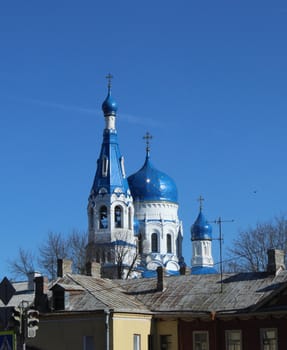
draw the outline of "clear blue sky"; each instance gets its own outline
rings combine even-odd
[[[0,145],[1,149],[0,192],[0,230],[1,236],[0,279],[7,274],[7,260],[16,256],[19,247],[36,250],[49,231],[67,233],[74,229],[87,230],[86,207],[100,149],[104,124],[101,105],[107,93],[106,74],[110,72],[114,75],[113,94],[119,106],[117,124],[121,152],[125,158],[126,170],[129,175],[142,167],[145,156],[145,146],[142,138],[147,130],[152,134],[151,155],[154,165],[174,178],[178,187],[180,208],[179,213],[184,225],[184,254],[186,262],[190,266],[191,253],[190,228],[198,213],[198,195],[205,197],[204,212],[209,221],[221,218],[236,221],[223,226],[225,252],[240,230],[285,213],[287,193],[286,179],[287,79],[287,1],[254,0],[158,1],[38,1],[1,1],[0,8]],[[217,261],[218,242],[214,242],[214,254]],[[218,227],[213,226],[214,237],[218,237]]]

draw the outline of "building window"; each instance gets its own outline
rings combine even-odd
[[[209,345],[208,332],[206,331],[195,331],[197,332],[193,332],[193,349],[196,350],[209,350]]]
[[[130,231],[133,227],[132,228],[133,224],[132,215],[132,210],[130,206],[129,211],[129,227]]]
[[[261,329],[261,350],[277,350],[277,329],[273,328],[269,328],[271,329]]]
[[[102,159],[102,175],[103,177],[107,177],[108,171],[108,159],[105,155]]]
[[[152,233],[151,238],[151,242],[152,252],[158,252],[158,235],[156,233]]]
[[[100,214],[99,212],[100,220],[100,229],[106,229],[108,227],[107,212],[107,208],[106,206],[102,206],[100,209]]]
[[[93,208],[89,208],[89,216],[90,228],[93,229],[94,229],[94,210]]]
[[[138,253],[141,255],[143,252],[143,243],[142,234],[139,234],[138,237]]]
[[[172,253],[172,245],[171,234],[167,234],[167,253]]]
[[[95,350],[94,337],[92,336],[84,336],[83,339],[83,350]]]
[[[240,350],[242,349],[241,344],[241,331],[239,330],[229,330],[225,332],[226,340],[226,350]]]
[[[125,178],[126,177],[124,163],[124,157],[122,157],[124,156],[120,157],[120,161],[121,167],[123,178]]]
[[[114,215],[115,226],[117,228],[121,228],[122,226],[122,208],[120,206],[116,206],[115,209],[115,214],[114,212],[115,216]]]
[[[160,335],[160,350],[166,350],[170,349],[171,340],[171,336],[169,335]]]
[[[133,350],[140,350],[141,348],[140,344],[141,342],[141,336],[138,334],[134,334],[133,337]]]

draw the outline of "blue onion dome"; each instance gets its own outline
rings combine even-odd
[[[109,87],[108,94],[102,105],[102,109],[104,113],[105,116],[112,115],[116,115],[117,109],[118,109],[117,104],[111,95],[111,90]]]
[[[147,154],[145,162],[142,168],[137,172],[128,177],[128,181],[132,196],[134,200],[145,201],[164,201],[173,202],[177,203],[178,198],[176,185],[173,179],[164,173],[158,170],[154,167],[150,161],[149,154]]]
[[[191,240],[212,240],[212,226],[208,223],[203,214],[201,210],[196,220],[192,226],[191,229]]]

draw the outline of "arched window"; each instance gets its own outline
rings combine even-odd
[[[143,243],[142,236],[140,233],[138,236],[138,253],[141,254],[143,253]]]
[[[100,209],[99,216],[100,226],[99,224],[100,229],[106,229],[108,227],[107,212],[107,208],[106,206],[102,206]]]
[[[167,253],[172,253],[172,245],[171,238],[171,234],[167,234]]]
[[[132,227],[132,210],[133,209],[129,208],[129,219],[128,217],[129,224],[129,228],[131,231]]]
[[[122,226],[122,208],[120,206],[116,206],[115,208],[114,217],[115,224],[115,228],[121,228]]]
[[[151,238],[151,242],[152,252],[158,252],[158,237],[156,233],[152,233]]]
[[[103,177],[107,177],[108,171],[108,158],[105,156],[103,156],[102,161],[102,175]]]
[[[90,208],[89,211],[89,218],[90,228],[93,229],[94,229],[94,212],[93,208]]]

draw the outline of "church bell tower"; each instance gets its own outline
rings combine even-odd
[[[123,278],[129,272],[129,267],[133,264],[137,254],[136,241],[133,228],[134,218],[134,211],[133,200],[130,191],[124,167],[124,158],[120,152],[116,127],[116,123],[117,105],[111,94],[111,81],[112,77],[109,73],[107,77],[108,81],[108,94],[102,105],[105,122],[105,127],[103,133],[103,139],[100,153],[97,163],[96,173],[88,201],[88,232],[87,261],[95,261],[101,264],[101,276],[107,278]]]

